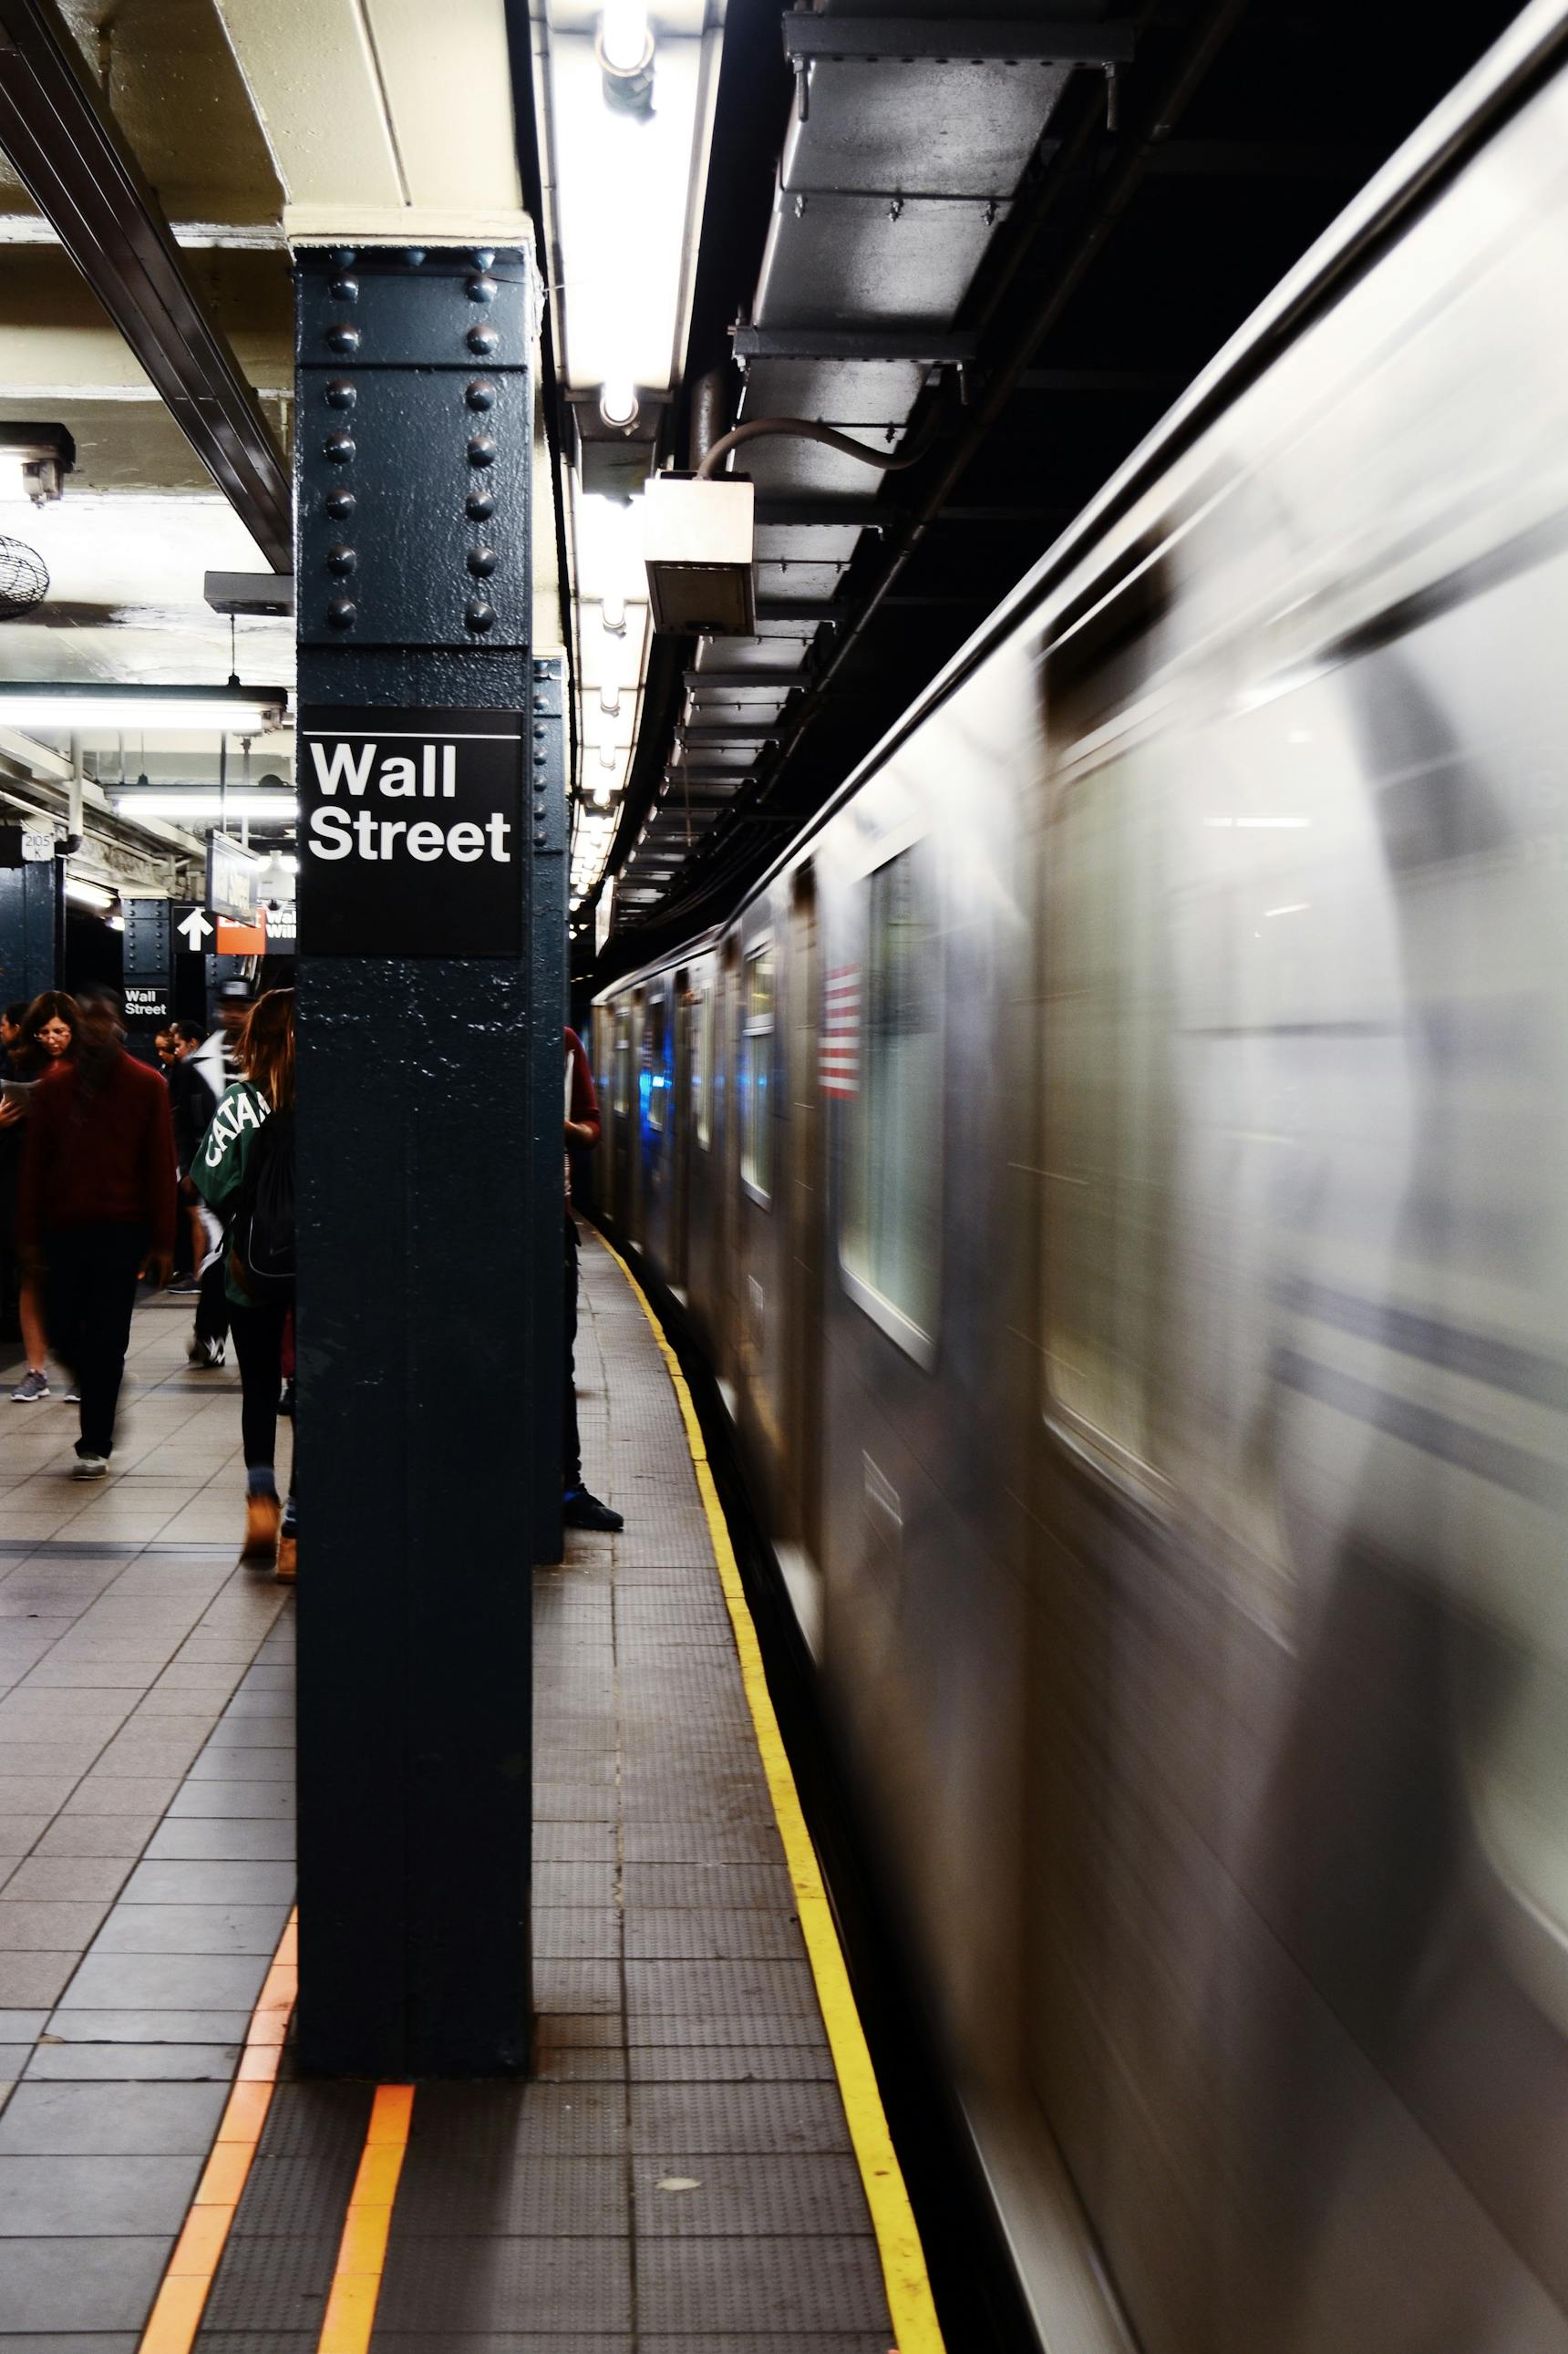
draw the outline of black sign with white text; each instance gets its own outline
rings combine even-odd
[[[481,711],[305,706],[300,711],[296,770],[300,805],[299,947],[304,954],[393,957],[517,955],[523,950],[524,720],[520,715]]]

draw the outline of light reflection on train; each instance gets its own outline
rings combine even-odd
[[[1215,376],[1229,401],[1188,407],[1094,529],[1069,544],[725,929],[609,991],[595,1011],[613,1218],[679,1291],[727,1390],[787,1576],[894,1870],[959,2084],[1049,2343],[1171,2354],[1543,2354],[1568,2348],[1568,370],[1552,290],[1568,282],[1568,96],[1552,79],[1514,111],[1499,68],[1465,100],[1466,167],[1385,236],[1376,209],[1346,230],[1262,370],[1260,331]],[[1513,54],[1554,56],[1551,12],[1534,12]]]

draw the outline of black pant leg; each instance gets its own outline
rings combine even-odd
[[[578,1240],[575,1223],[568,1211],[565,1226],[564,1293],[565,1377],[563,1413],[563,1490],[567,1493],[580,1485],[582,1476],[580,1441],[576,1395],[574,1355],[577,1316]]]
[[[105,1225],[53,1235],[48,1243],[49,1274],[47,1313],[51,1340],[73,1375],[81,1395],[79,1452],[108,1457],[112,1451],[116,1414],[141,1266],[147,1247],[147,1234],[141,1228]]]
[[[266,1302],[241,1307],[229,1303],[228,1315],[241,1376],[242,1407],[242,1446],[247,1470],[272,1467],[275,1461],[278,1407],[281,1386],[281,1345],[287,1302]]]
[[[45,1267],[41,1301],[48,1343],[69,1374],[73,1386],[80,1387],[82,1369],[83,1303],[90,1289],[85,1238],[80,1235],[58,1232],[48,1236],[44,1247]]]
[[[195,1320],[195,1338],[200,1341],[223,1341],[229,1331],[229,1305],[225,1288],[225,1254],[221,1249],[201,1278]]]

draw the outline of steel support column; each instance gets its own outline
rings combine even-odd
[[[533,264],[525,253],[337,250],[299,254],[297,442],[301,851],[299,931],[300,2060],[310,2072],[387,2077],[519,2073],[529,2062],[530,1559],[559,1550],[566,835],[557,675],[530,657]],[[325,783],[336,758],[362,781]]]

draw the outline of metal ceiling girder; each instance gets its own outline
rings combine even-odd
[[[805,674],[798,669],[771,671],[762,670],[727,673],[716,671],[693,668],[683,672],[683,684],[693,693],[735,694],[772,689],[795,689],[809,684]]]
[[[274,570],[287,573],[292,565],[291,492],[287,470],[232,349],[185,273],[182,253],[123,137],[86,81],[52,0],[0,0],[0,146],[189,440]]]
[[[755,525],[811,529],[854,527],[880,530],[891,527],[898,522],[902,510],[895,505],[880,503],[874,497],[760,494],[755,504]]]
[[[808,621],[836,626],[843,617],[830,605],[819,600],[786,598],[758,598],[756,614],[759,621]]]
[[[736,359],[822,359],[853,361],[914,362],[924,366],[962,366],[974,361],[979,343],[974,334],[942,332],[916,323],[905,326],[877,323],[848,329],[825,324],[777,328],[748,324],[736,325],[732,331]]]
[[[771,718],[754,722],[682,722],[677,725],[677,738],[683,745],[754,746],[775,740],[780,732],[777,720]]]
[[[1131,21],[1097,22],[1081,19],[971,19],[959,14],[948,19],[932,18],[827,16],[796,10],[784,14],[781,22],[784,53],[792,66],[803,66],[819,58],[881,60],[1045,62],[1104,66],[1129,62],[1134,53],[1134,32]]]

